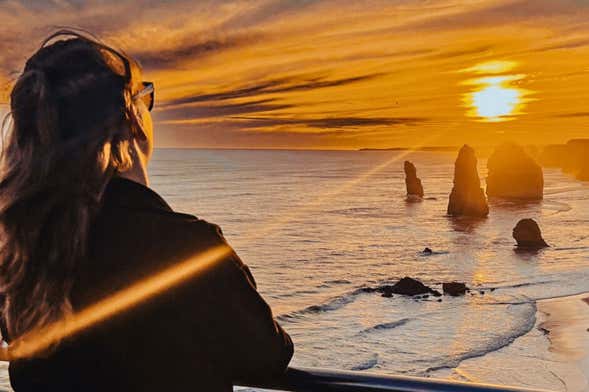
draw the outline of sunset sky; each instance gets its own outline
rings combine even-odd
[[[83,0],[23,1],[0,0],[0,79],[2,102],[6,103],[8,90],[27,58],[56,26],[84,27],[139,59],[144,68],[144,78],[155,82],[157,98],[154,113],[158,147],[316,148],[342,149],[461,144],[489,145],[505,140],[540,144],[564,142],[571,138],[589,135],[589,0],[451,0],[331,1],[327,0],[173,1],[87,1]]]

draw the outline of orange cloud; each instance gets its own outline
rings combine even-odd
[[[27,6],[13,0],[0,4],[0,21],[4,28],[0,35],[0,72],[6,79],[21,63],[53,25],[75,25],[91,29],[139,58],[145,67],[145,77],[156,82],[157,96],[155,119],[160,146],[342,148],[408,146],[416,144],[426,135],[444,132],[443,144],[493,144],[506,139],[529,143],[555,143],[586,134],[585,120],[588,78],[589,32],[586,28],[589,6],[577,1],[522,0],[445,1],[427,3],[411,0],[392,3],[385,1],[358,2],[323,0],[300,2],[281,0],[177,2],[142,0],[137,2],[119,1],[76,3],[64,1],[57,3],[34,2]],[[517,91],[526,91],[526,107],[508,122],[482,122],[471,116],[463,101],[476,87],[466,82],[474,76],[461,71],[492,62],[518,63],[517,73],[526,76],[511,82]],[[47,17],[37,18],[40,11]],[[507,69],[495,74],[506,75]]]

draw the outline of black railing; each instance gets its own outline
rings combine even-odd
[[[323,391],[336,392],[340,391],[351,392],[375,392],[379,391],[412,392],[523,392],[541,391],[535,389],[468,383],[437,379],[402,376],[390,376],[371,373],[310,368],[290,368],[281,378],[254,385],[244,384],[243,386],[270,390],[308,392],[313,391],[319,392]]]

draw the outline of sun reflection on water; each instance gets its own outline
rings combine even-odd
[[[526,74],[506,74],[517,66],[517,62],[507,61],[494,61],[479,64],[461,71],[484,76],[466,80],[463,84],[471,87],[470,91],[464,95],[463,101],[468,109],[467,116],[475,118],[479,121],[488,122],[498,122],[512,120],[518,115],[523,114],[524,104],[530,100],[526,98],[530,91],[518,87],[518,83],[526,78]]]

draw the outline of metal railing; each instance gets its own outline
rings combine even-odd
[[[392,376],[353,371],[345,371],[310,368],[289,368],[285,374],[280,378],[253,385],[249,384],[240,384],[242,386],[272,390],[304,392],[319,392],[323,391],[336,392],[340,391],[344,392],[392,392],[509,392],[537,392],[541,390],[482,384],[467,383],[438,379],[403,376]]]

